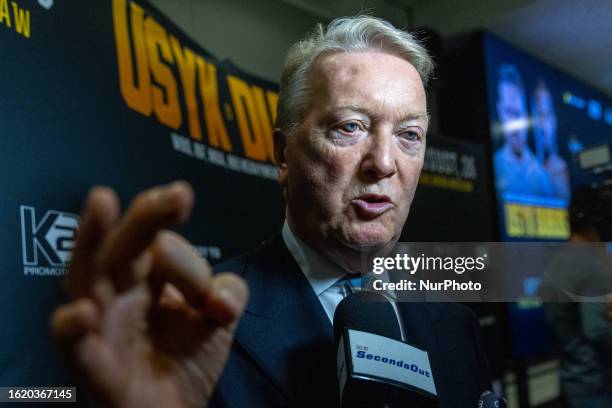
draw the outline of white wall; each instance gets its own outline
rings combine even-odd
[[[531,4],[540,0],[471,0],[468,2],[453,0],[436,0],[434,1],[417,1],[413,6],[413,20],[415,25],[433,27],[444,36],[447,36],[465,31],[487,28],[489,24],[501,15]]]
[[[279,82],[284,58],[289,46],[314,27],[321,18],[278,0],[241,1],[237,0],[150,0],[160,11],[174,22],[199,44],[218,58],[227,58],[240,68],[250,73],[271,81]]]
[[[279,82],[285,55],[290,46],[314,28],[316,23],[326,23],[333,17],[356,14],[365,10],[371,14],[382,17],[399,27],[407,27],[406,13],[402,9],[383,0],[352,1],[343,0],[332,10],[323,11],[315,5],[325,1],[299,0],[148,0],[189,35],[200,45],[217,57],[229,59],[240,68],[250,73],[275,82]]]

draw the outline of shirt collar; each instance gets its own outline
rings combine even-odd
[[[343,277],[346,273],[343,269],[315,251],[297,237],[291,230],[285,220],[282,231],[282,237],[288,249],[307,279],[317,296],[320,295],[336,283],[339,279]]]

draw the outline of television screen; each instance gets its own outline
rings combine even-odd
[[[580,154],[598,146],[607,145],[612,139],[612,99],[514,47],[487,33],[484,37],[484,54],[492,144],[493,166],[502,240],[512,241],[523,240],[566,240],[569,236],[569,227],[567,219],[567,208],[572,187],[600,181],[607,176],[586,166]],[[604,157],[598,152],[597,158]]]
[[[493,168],[501,235],[503,241],[566,240],[570,234],[567,212],[571,192],[574,187],[603,181],[607,173],[595,171],[605,165],[605,153],[612,138],[612,99],[512,46],[490,34],[484,34],[483,39],[490,131],[492,140]],[[510,343],[514,357],[526,357],[546,354],[552,350],[552,343],[545,324],[544,312],[538,297],[538,281],[528,276],[524,280],[524,293],[520,301],[508,305]]]

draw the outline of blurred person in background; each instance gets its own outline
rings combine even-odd
[[[496,178],[496,185],[500,193],[512,193],[526,195],[553,196],[553,189],[550,178],[529,148],[527,141],[529,122],[525,90],[521,75],[516,67],[510,64],[502,64],[498,71],[497,98],[497,115],[500,129],[494,133],[502,132],[504,142],[494,155],[494,163]]]
[[[609,239],[607,235],[612,221],[610,214],[612,203],[601,191],[590,187],[581,187],[573,190],[570,208],[571,235],[568,247],[559,252],[545,271],[545,278],[541,290],[547,322],[560,352],[561,366],[560,371],[562,390],[571,408],[612,408],[612,306],[610,295],[612,291],[612,265],[607,247],[602,241]]]
[[[532,95],[532,123],[535,137],[537,157],[550,179],[552,184],[554,196],[568,200],[570,196],[570,188],[568,167],[566,161],[558,154],[557,135],[557,117],[555,113],[552,95],[544,82],[540,80]]]

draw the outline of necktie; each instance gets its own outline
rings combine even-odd
[[[347,274],[339,280],[336,284],[340,286],[340,289],[344,299],[346,297],[350,294],[356,291],[361,290],[361,275]]]
[[[339,279],[329,288],[319,295],[319,299],[331,323],[333,323],[334,312],[339,303],[350,294],[361,289],[361,275],[347,274],[345,276]]]

